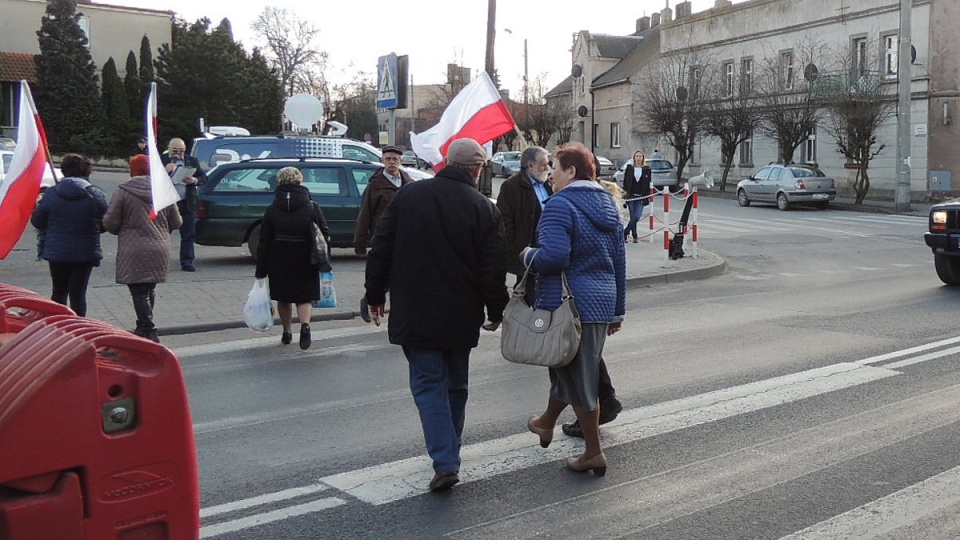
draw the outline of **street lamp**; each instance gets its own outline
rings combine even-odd
[[[528,55],[527,38],[524,38],[524,64],[523,87],[523,96],[524,94],[523,102],[526,108],[528,104]],[[510,29],[505,27],[504,31],[511,34],[515,33]]]

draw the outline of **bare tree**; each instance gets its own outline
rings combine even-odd
[[[317,74],[307,74],[310,70],[321,73],[325,70],[328,54],[316,49],[314,41],[320,30],[311,24],[307,18],[300,17],[284,8],[268,6],[260,14],[251,27],[266,41],[266,49],[269,57],[280,78],[282,86],[289,95],[293,95],[304,86],[315,84]]]
[[[640,122],[634,122],[634,133],[641,137],[655,134],[666,139],[669,145],[676,150],[678,158],[676,165],[678,179],[682,178],[683,170],[693,156],[694,146],[702,130],[706,107],[702,89],[709,88],[712,75],[711,62],[701,53],[692,52],[659,59],[658,63],[652,64],[635,88],[637,94],[633,101],[641,104],[637,112]]]
[[[569,142],[569,136],[572,131],[575,117],[573,111],[556,101],[547,102],[545,95],[548,91],[544,82],[545,75],[541,74],[534,81],[531,88],[530,104],[527,109],[529,129],[532,135],[531,140],[539,146],[546,148],[554,136],[560,141],[565,130],[567,140],[559,143]]]
[[[724,166],[719,184],[719,191],[725,191],[729,172],[733,165],[737,149],[741,143],[750,139],[760,120],[756,110],[752,107],[752,100],[749,96],[751,90],[745,85],[741,84],[739,91],[727,96],[729,89],[725,84],[714,84],[710,90],[712,98],[704,102],[704,114],[703,133],[716,139],[720,142],[721,160]]]
[[[882,73],[866,70],[864,66],[877,65],[869,58],[856,58],[849,55],[839,57],[838,69],[832,73],[821,75],[814,84],[814,91],[830,112],[830,122],[827,127],[829,133],[836,143],[838,152],[857,165],[857,172],[852,187],[855,194],[855,204],[861,204],[869,192],[870,184],[868,171],[871,160],[887,146],[877,141],[877,131],[893,112],[896,102],[895,97],[885,90]],[[879,47],[864,44],[863,51],[879,50]]]
[[[812,94],[807,66],[816,64],[822,60],[826,48],[814,39],[804,38],[795,48],[778,51],[769,51],[758,73],[757,84],[761,132],[778,142],[779,160],[785,163],[792,162],[795,151],[813,132],[821,116],[820,106]]]

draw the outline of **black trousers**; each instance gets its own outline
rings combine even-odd
[[[137,318],[137,330],[149,330],[155,328],[153,321],[153,310],[155,303],[155,295],[156,283],[145,283],[143,284],[129,284],[128,288],[131,294],[135,311]]]
[[[85,317],[87,309],[86,292],[88,284],[94,265],[90,263],[63,263],[50,261],[49,266],[52,283],[52,290],[51,299],[59,304],[67,305],[68,298],[71,309],[79,316]]]

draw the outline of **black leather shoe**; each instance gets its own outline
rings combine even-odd
[[[614,396],[609,397],[600,404],[599,424],[602,425],[611,422],[616,419],[619,414],[623,409],[623,404]]]
[[[366,323],[370,323],[371,321],[369,310],[368,302],[365,296],[360,299],[360,312],[359,314],[362,320]]]
[[[182,271],[187,272],[195,272],[196,268],[192,265],[183,265],[181,268]]]
[[[583,433],[580,425],[578,420],[576,420],[572,423],[562,424],[561,428],[563,433],[568,436],[571,437],[583,438]]]
[[[459,482],[459,477],[457,472],[447,472],[445,473],[436,473],[432,480],[430,481],[429,486],[430,491],[434,492],[445,491],[450,489],[457,483]]]
[[[292,333],[286,332],[282,332],[281,342],[283,345],[287,345],[291,343],[293,338]]]
[[[302,324],[300,331],[299,345],[301,349],[305,350],[309,348],[311,344],[311,333],[310,328],[308,324]]]

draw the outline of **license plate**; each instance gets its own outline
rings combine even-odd
[[[823,193],[816,193],[818,194],[813,194],[813,199],[828,199],[828,196],[830,195]]]

